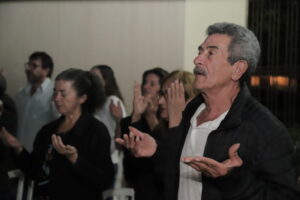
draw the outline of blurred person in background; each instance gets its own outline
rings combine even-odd
[[[146,131],[150,132],[158,122],[157,118],[158,114],[158,109],[159,91],[160,91],[163,79],[168,75],[167,71],[159,67],[150,69],[144,72],[142,78],[142,84],[135,83],[134,88],[133,110],[131,116],[121,119],[121,133],[127,133],[129,126],[137,122],[139,123],[140,129]],[[160,197],[157,187],[153,186],[154,184],[153,170],[151,161],[148,159],[138,159],[132,156],[130,152],[125,149],[123,162],[125,179],[127,184],[135,189],[135,197],[137,200],[144,199],[156,199]]]
[[[91,72],[98,76],[104,86],[106,98],[107,98],[105,104],[99,109],[97,109],[94,115],[97,119],[104,123],[108,129],[111,137],[111,154],[115,169],[115,177],[122,176],[122,172],[118,170],[122,169],[118,165],[122,157],[121,153],[116,147],[115,138],[120,137],[121,133],[120,128],[120,120],[127,116],[123,98],[113,71],[111,67],[107,65],[96,65],[91,68]],[[118,183],[119,186],[122,183]]]
[[[27,86],[21,89],[17,94],[14,99],[16,104],[18,116],[18,123],[17,138],[19,139],[29,152],[31,152],[33,148],[33,142],[36,135],[38,131],[44,125],[58,118],[58,114],[52,101],[52,97],[54,84],[51,79],[50,79],[54,68],[53,59],[45,52],[35,52],[30,55],[27,63],[25,63],[25,72],[27,79]]]
[[[8,171],[16,169],[16,166],[13,157],[13,151],[9,148],[4,145],[0,139],[0,200],[10,200],[15,199],[16,182],[8,177]],[[17,126],[17,114],[15,104],[13,100],[10,96],[6,94],[6,80],[4,76],[1,71],[0,76],[0,128],[5,127],[8,131],[14,135],[16,134]]]
[[[35,138],[33,152],[30,154],[18,139],[17,139],[3,127],[0,133],[0,138],[5,145],[12,148],[15,152],[18,165],[26,175],[35,180],[35,192],[37,199],[52,199],[56,200],[77,199],[82,199],[97,200],[102,199],[102,191],[111,186],[113,179],[113,167],[110,155],[110,137],[107,129],[105,125],[93,116],[96,109],[102,106],[105,101],[105,96],[103,87],[99,79],[92,73],[77,69],[69,69],[62,72],[56,77],[53,98],[57,111],[61,114],[60,118],[42,127]]]

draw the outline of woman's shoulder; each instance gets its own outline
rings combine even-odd
[[[94,116],[93,115],[89,115],[87,121],[85,122],[87,122],[86,126],[88,126],[88,128],[97,130],[101,130],[101,132],[105,131],[108,132],[106,125],[101,121]]]

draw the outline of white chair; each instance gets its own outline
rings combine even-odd
[[[8,177],[11,178],[19,178],[18,182],[17,193],[16,200],[22,200],[22,198],[24,190],[24,184],[25,178],[23,173],[18,169],[7,172],[8,173]],[[27,188],[27,196],[26,200],[32,200],[33,194],[34,185],[34,181],[30,180],[28,185]]]
[[[107,200],[109,198],[115,200],[134,200],[134,192],[133,188],[112,188],[114,189],[109,189],[104,191],[103,194],[103,200]]]

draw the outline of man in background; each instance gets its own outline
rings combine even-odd
[[[52,101],[52,97],[54,84],[50,79],[53,71],[54,65],[51,57],[47,53],[43,52],[35,52],[29,56],[29,61],[25,65],[25,71],[28,83],[26,87],[22,88],[18,93],[15,98],[18,116],[19,121],[18,126],[17,136],[28,151],[31,152],[33,148],[33,142],[38,131],[44,125],[57,118],[58,114]]]

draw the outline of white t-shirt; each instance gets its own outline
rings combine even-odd
[[[181,155],[181,157],[192,156],[203,156],[204,150],[208,136],[213,130],[217,129],[221,122],[225,117],[228,112],[228,110],[222,114],[217,118],[215,120],[206,122],[201,124],[197,127],[197,117],[206,107],[204,103],[202,103],[197,110],[191,119],[191,125],[187,134]],[[202,177],[201,173],[189,166],[181,162],[180,163],[180,176],[178,196],[178,200],[201,200],[202,192]]]

